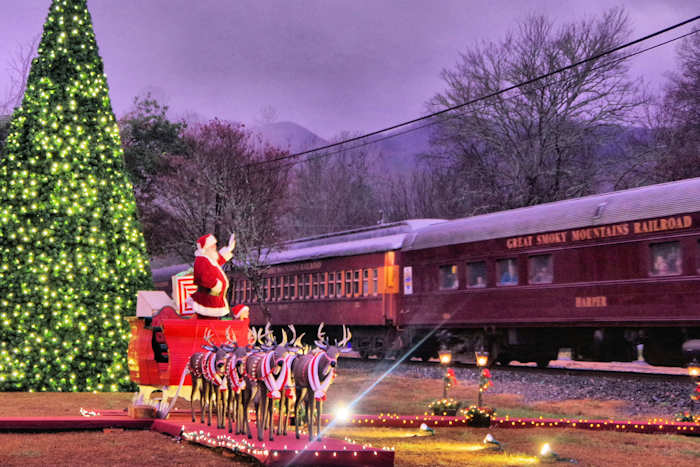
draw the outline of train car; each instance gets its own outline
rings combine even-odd
[[[250,283],[240,278],[234,282],[234,300],[252,305],[251,322],[260,325],[269,317],[278,326],[294,323],[310,332],[322,321],[332,329],[346,323],[352,327],[354,348],[363,356],[412,351],[421,358],[432,357],[440,345],[450,345],[455,352],[470,356],[474,350],[488,350],[492,361],[533,361],[544,367],[562,347],[571,348],[573,359],[636,361],[638,344],[643,344],[643,359],[654,365],[682,365],[682,344],[700,336],[700,179],[691,179],[454,220],[426,219],[393,223],[297,240],[270,252],[262,306],[251,299]]]
[[[252,296],[250,281],[238,276],[232,281],[233,301],[251,306],[251,324],[262,326],[269,319],[274,326],[281,327],[291,323],[301,332],[314,336],[320,322],[325,323],[329,336],[342,336],[341,326],[345,324],[353,328],[353,347],[364,356],[385,354],[389,342],[395,340],[399,310],[400,270],[397,258],[407,235],[421,228],[444,221],[440,219],[421,219],[374,226],[296,240],[282,245],[268,254],[266,260],[270,267],[265,274],[263,293],[264,303],[261,307]]]
[[[637,359],[637,344],[643,344],[644,359],[652,365],[679,365],[683,363],[681,347],[684,342],[700,335],[700,179],[688,180],[563,201],[451,221],[421,229],[405,241],[401,251],[402,270],[413,277],[413,289],[402,297],[399,327],[413,330],[416,337],[424,335],[438,323],[444,323],[468,352],[484,347],[496,361],[534,361],[543,366],[556,357],[560,347],[572,348],[572,358],[602,361],[631,361]]]

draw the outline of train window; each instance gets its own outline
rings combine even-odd
[[[335,274],[334,272],[330,272],[329,274],[328,272],[328,293],[329,297],[333,297],[335,294]]]
[[[497,284],[501,286],[517,285],[518,281],[517,263],[517,259],[511,258],[509,259],[505,259],[497,260],[497,268],[498,280]]]
[[[292,275],[291,277],[290,275],[290,284],[289,293],[290,299],[295,299],[296,297],[296,275]]]
[[[365,270],[362,270],[363,279],[362,284],[362,291],[365,296],[369,294],[369,270],[367,269],[363,269]]]
[[[486,287],[486,274],[487,270],[485,261],[477,261],[479,262],[467,263],[467,279],[469,288],[481,288]]]
[[[346,296],[351,296],[352,294],[352,271],[346,271],[345,278],[345,292]]]
[[[373,269],[373,295],[377,295],[378,293],[378,268],[374,268],[376,269]]]
[[[263,300],[267,302],[268,296],[269,278],[265,278],[267,279],[263,279],[262,283],[263,293]]]
[[[305,274],[303,275],[304,285],[304,290],[303,297],[307,298],[310,297],[311,291],[311,281],[312,275],[310,274]]]
[[[535,284],[552,283],[553,277],[552,254],[543,255],[531,256],[529,259],[529,267],[528,271],[530,284]]]
[[[270,287],[270,300],[275,300],[276,296],[276,278],[273,277],[269,279]]]
[[[337,272],[336,275],[336,294],[339,298],[343,295],[342,290],[342,272]]]
[[[353,288],[353,295],[356,296],[361,294],[360,287],[360,272],[361,271],[358,270],[354,271]]]
[[[289,295],[289,276],[284,276],[282,277],[283,287],[283,294],[282,296],[284,300],[288,299]]]
[[[319,293],[321,297],[326,297],[326,291],[327,273],[320,273]]]
[[[282,290],[283,278],[284,277],[280,276],[276,278],[277,290],[276,297],[277,295],[277,300],[281,300],[282,298]]]
[[[439,267],[439,282],[441,290],[453,289],[457,289],[459,284],[457,273],[457,265],[445,265]]]
[[[651,261],[649,274],[652,276],[665,276],[682,274],[682,260],[680,242],[675,241],[653,244],[650,245],[650,255]]]

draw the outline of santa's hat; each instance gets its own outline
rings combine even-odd
[[[248,318],[249,314],[249,307],[245,305],[241,304],[239,304],[231,308],[231,313],[235,319],[243,319]]]
[[[207,234],[202,236],[197,240],[197,251],[202,253],[204,249],[209,246],[216,244],[217,242],[216,238],[211,234]]]

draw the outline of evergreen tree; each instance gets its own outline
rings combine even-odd
[[[125,358],[130,329],[124,317],[134,310],[137,290],[151,287],[150,271],[143,236],[139,226],[132,188],[125,171],[117,123],[111,108],[106,79],[85,0],[54,0],[49,10],[37,56],[33,62],[22,104],[13,114],[4,154],[0,160],[0,390],[83,391],[114,391],[131,387]]]

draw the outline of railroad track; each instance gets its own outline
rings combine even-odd
[[[627,363],[617,362],[585,362],[566,360],[551,361],[549,368],[539,368],[534,365],[514,363],[506,366],[494,365],[491,369],[497,373],[505,372],[519,374],[534,374],[561,375],[583,377],[608,377],[621,379],[648,380],[656,380],[682,383],[690,380],[684,368],[666,367],[654,367],[641,362],[631,362]],[[372,359],[364,360],[358,357],[351,357],[341,359],[341,365],[350,368],[378,368],[389,367],[395,363],[395,359],[386,359],[382,360]],[[441,372],[442,365],[436,359],[426,362],[414,360],[406,360],[400,364],[400,368]],[[454,362],[449,366],[456,370],[476,371],[476,364]]]

